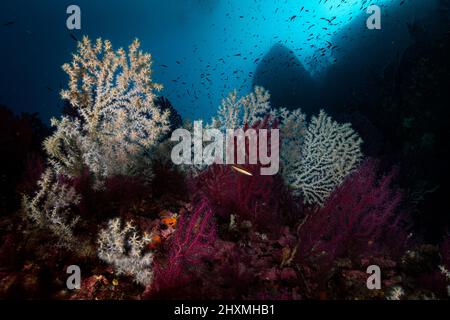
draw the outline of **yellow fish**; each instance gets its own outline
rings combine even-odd
[[[246,170],[242,168],[232,165],[231,167],[236,171],[239,173],[249,176],[253,176],[253,174]]]

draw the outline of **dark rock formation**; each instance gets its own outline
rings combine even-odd
[[[253,85],[261,86],[270,91],[271,95],[271,102],[274,107],[285,107],[289,109],[293,109],[301,107],[303,111],[309,114],[318,112],[316,83],[292,51],[280,44],[273,46],[260,62],[257,67],[255,74]]]

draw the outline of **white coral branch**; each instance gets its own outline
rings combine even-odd
[[[129,47],[128,53],[122,48],[115,51],[109,41],[98,39],[94,45],[86,36],[78,45],[78,52],[73,55],[72,63],[63,65],[63,69],[69,76],[69,88],[61,91],[62,98],[68,101],[78,114],[78,119],[65,117],[60,121],[52,121],[57,129],[53,135],[45,141],[45,148],[56,170],[69,176],[76,175],[82,167],[87,167],[99,178],[115,175],[130,175],[139,168],[141,157],[149,157],[152,148],[169,129],[169,111],[162,112],[154,103],[155,91],[160,90],[163,86],[152,82],[151,56],[139,50],[140,43],[136,39]]]
[[[223,130],[232,129],[241,129],[245,124],[252,125],[257,121],[265,119],[263,118],[270,113],[270,93],[261,87],[255,87],[255,90],[246,96],[238,98],[236,90],[232,92],[223,100],[216,117],[213,118],[212,127],[218,128]]]
[[[38,183],[39,190],[31,200],[26,196],[23,197],[22,206],[26,218],[37,227],[41,229],[50,231],[58,240],[57,245],[71,249],[74,247],[76,240],[73,231],[79,220],[79,216],[73,216],[71,210],[71,206],[78,204],[80,199],[74,188],[69,187],[58,181],[57,176],[51,169],[47,169],[41,178]]]
[[[290,173],[289,178],[290,185],[299,193],[303,195],[305,203],[315,205],[322,205],[334,189],[341,184],[347,175],[354,170],[362,158],[361,146],[362,141],[349,124],[339,124],[331,119],[324,111],[321,111],[318,117],[313,117],[307,129],[304,136],[303,146],[301,150],[301,158]]]
[[[280,151],[283,178],[287,181],[289,180],[289,176],[301,160],[302,156],[302,150],[304,141],[304,137],[306,129],[306,116],[298,109],[290,111],[283,108],[276,111],[274,111],[272,116],[280,121],[281,145],[281,153]]]
[[[100,231],[98,239],[98,255],[100,259],[113,266],[118,275],[123,274],[133,276],[136,282],[145,286],[151,283],[153,276],[152,268],[153,257],[153,253],[149,252],[145,252],[145,247],[151,242],[152,236],[147,234],[139,236],[135,229],[135,225],[128,221],[122,229],[121,219],[117,218],[109,221],[107,228]]]

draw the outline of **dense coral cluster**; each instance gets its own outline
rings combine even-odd
[[[75,119],[67,116],[60,120],[52,119],[52,125],[56,127],[55,133],[45,141],[45,148],[50,158],[50,162],[58,173],[74,176],[78,175],[85,166],[98,178],[122,174],[129,175],[149,167],[147,160],[152,148],[169,129],[169,110],[163,111],[155,105],[155,90],[160,90],[162,86],[151,81],[151,56],[139,50],[140,43],[137,39],[130,45],[128,54],[121,48],[114,52],[110,41],[98,39],[93,46],[88,38],[84,37],[78,48],[78,53],[74,54],[72,63],[63,65],[64,71],[70,76],[69,89],[61,91],[61,97],[69,102],[77,111]]]
[[[45,232],[50,231],[56,238],[59,245],[72,249],[76,242],[76,240],[73,229],[78,222],[79,217],[73,215],[72,208],[80,203],[80,198],[73,187],[68,186],[60,182],[55,174],[51,169],[47,169],[41,178],[38,182],[39,189],[33,198],[29,199],[25,194],[23,197],[22,205],[25,216],[32,224]]]
[[[400,210],[400,203],[401,197],[400,193],[392,188],[393,173],[378,179],[376,165],[373,160],[368,160],[355,172],[346,179],[342,185],[337,188],[321,209],[307,213],[297,231],[299,236],[298,257],[303,265],[306,262],[323,267],[328,267],[338,259],[343,258],[360,259],[364,257],[378,255],[387,253],[391,255],[401,255],[407,246],[407,236],[401,224],[405,222],[404,216]]]
[[[313,116],[308,124],[306,117],[299,108],[291,111],[283,108],[273,109],[270,105],[270,96],[269,92],[260,87],[256,87],[255,91],[239,99],[235,91],[223,100],[217,116],[213,120],[211,126],[222,130],[231,129],[243,129],[254,126],[268,120],[277,124],[281,132],[281,160],[283,168],[283,176],[295,193],[301,195],[306,204],[321,206],[328,197],[359,164],[363,157],[361,149],[362,140],[349,124],[340,124],[335,121],[322,110],[318,116]]]
[[[98,242],[98,254],[100,259],[114,266],[118,274],[125,274],[133,276],[136,282],[143,285],[148,285],[152,280],[153,275],[152,268],[153,254],[150,252],[143,253],[144,248],[152,242],[152,235],[146,233],[142,236],[138,236],[135,225],[128,221],[122,229],[119,217],[108,222],[107,228],[100,231]]]
[[[231,92],[227,97],[223,99],[222,104],[219,108],[217,115],[212,121],[212,127],[220,128],[222,130],[242,128],[245,124],[252,124],[259,120],[261,120],[270,112],[270,96],[268,92],[261,87],[256,87],[254,93],[251,93],[246,96],[239,98],[236,91]]]
[[[322,111],[317,117],[313,117],[305,132],[301,159],[292,165],[292,171],[288,178],[292,187],[302,193],[305,203],[322,205],[335,188],[339,186],[349,173],[353,171],[359,163],[362,157],[362,153],[360,147],[362,141],[349,124],[341,125],[334,121]]]
[[[162,259],[154,265],[155,275],[155,281],[148,287],[144,296],[151,297],[154,295],[163,296],[190,282],[193,269],[197,268],[201,265],[203,257],[210,257],[212,253],[214,243],[216,239],[216,225],[213,217],[213,213],[206,200],[201,200],[191,213],[185,211],[179,218],[176,224],[176,229],[168,244],[168,251],[166,261],[161,261]]]
[[[169,161],[167,154],[171,146],[167,133],[183,123],[169,102],[153,93],[161,87],[151,81],[151,57],[139,50],[139,41],[132,42],[127,55],[123,49],[114,51],[110,42],[99,40],[94,44],[84,37],[71,64],[63,65],[69,76],[69,88],[61,93],[74,112],[52,121],[56,131],[44,142],[49,164],[35,187],[23,188],[32,191],[23,196],[22,212],[26,223],[3,238],[0,257],[6,271],[0,270],[0,295],[9,296],[48,286],[47,296],[66,299],[192,298],[257,299],[369,299],[448,298],[450,255],[448,239],[440,248],[414,243],[411,238],[408,215],[403,204],[402,194],[394,184],[395,171],[383,176],[375,160],[364,159],[361,149],[362,140],[349,124],[339,124],[323,111],[309,120],[301,111],[271,107],[269,93],[261,87],[240,99],[235,91],[226,98],[209,127],[223,129],[280,129],[281,171],[273,176],[260,175],[261,163],[233,165],[215,164],[198,167],[189,174]],[[84,270],[80,291],[72,292],[64,288],[65,266],[77,263]],[[383,269],[382,290],[369,290],[366,285],[367,269],[372,264]],[[21,243],[17,250],[11,250],[14,242]],[[40,269],[52,275],[43,277]]]

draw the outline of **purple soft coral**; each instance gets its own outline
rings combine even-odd
[[[293,204],[290,194],[284,184],[283,178],[279,175],[261,175],[261,164],[252,164],[247,163],[238,165],[212,165],[191,182],[191,188],[195,197],[204,198],[209,199],[212,206],[217,215],[227,218],[233,213],[241,220],[249,220],[259,231],[266,232],[275,232],[280,230],[287,217],[293,218],[292,210]],[[271,122],[268,116],[264,120],[256,122],[251,128],[255,130],[277,128],[277,120]],[[248,141],[246,141],[246,153],[248,156]],[[246,124],[243,129],[245,131],[250,127]],[[250,173],[244,175],[242,172]]]
[[[181,215],[177,223],[177,229],[170,241],[167,261],[164,266],[160,263],[155,263],[154,268],[155,277],[153,283],[146,291],[145,296],[149,297],[155,294],[163,294],[186,283],[190,278],[191,268],[200,264],[203,258],[207,257],[211,253],[216,237],[216,226],[213,217],[213,213],[206,200],[200,201],[191,214],[185,213]]]
[[[391,188],[394,172],[378,180],[376,162],[368,159],[357,171],[350,175],[338,189],[332,194],[323,207],[307,216],[304,222],[299,228],[299,259],[303,262],[314,259],[324,268],[330,267],[331,263],[337,258],[343,257],[356,258],[382,253],[387,253],[393,255],[400,254],[405,244],[407,237],[401,225],[404,216],[398,209],[401,199],[400,193]]]

